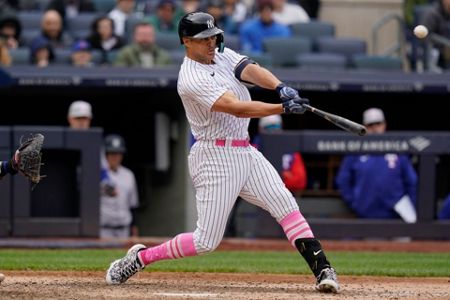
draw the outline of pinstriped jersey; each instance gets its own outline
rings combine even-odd
[[[239,81],[234,75],[234,69],[238,63],[247,57],[239,54],[226,47],[223,53],[216,51],[213,64],[203,64],[195,61],[187,57],[185,57],[180,69],[177,84],[177,89],[185,109],[187,118],[194,136],[196,140],[213,140],[223,138],[244,139],[248,139],[248,127],[250,120],[249,118],[239,118],[227,113],[217,112],[210,111],[213,105],[225,92],[230,91],[241,101],[251,101],[250,94],[246,86]]]

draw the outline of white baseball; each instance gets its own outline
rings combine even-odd
[[[423,25],[419,25],[414,28],[414,35],[418,38],[422,39],[426,37],[428,34],[428,28]]]

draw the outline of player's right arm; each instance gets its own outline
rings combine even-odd
[[[233,93],[227,90],[218,100],[216,100],[211,109],[212,111],[216,112],[220,112],[227,113],[233,115],[237,117],[246,118],[258,118],[270,115],[276,114],[280,114],[284,112],[282,104],[277,104],[267,103],[259,101],[239,101]]]

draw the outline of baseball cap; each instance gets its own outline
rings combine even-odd
[[[83,117],[93,118],[92,117],[92,109],[91,104],[85,101],[81,100],[73,101],[69,108],[68,115],[70,117],[78,118]]]
[[[385,122],[385,119],[384,114],[382,110],[378,108],[370,108],[366,110],[365,110],[363,114],[363,123],[364,125],[368,125],[376,123],[380,123]]]
[[[91,50],[91,46],[90,46],[89,42],[88,42],[84,40],[79,40],[74,43],[72,47],[72,52],[81,51],[89,51]]]
[[[262,130],[277,130],[282,128],[282,119],[280,115],[270,115],[259,119],[259,129]]]
[[[126,148],[124,139],[120,135],[114,134],[110,134],[106,136],[104,140],[105,152],[110,153],[124,153],[126,152]]]

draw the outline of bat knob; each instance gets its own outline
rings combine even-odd
[[[363,127],[359,130],[358,134],[359,136],[363,136],[366,135],[367,131],[365,127]]]

